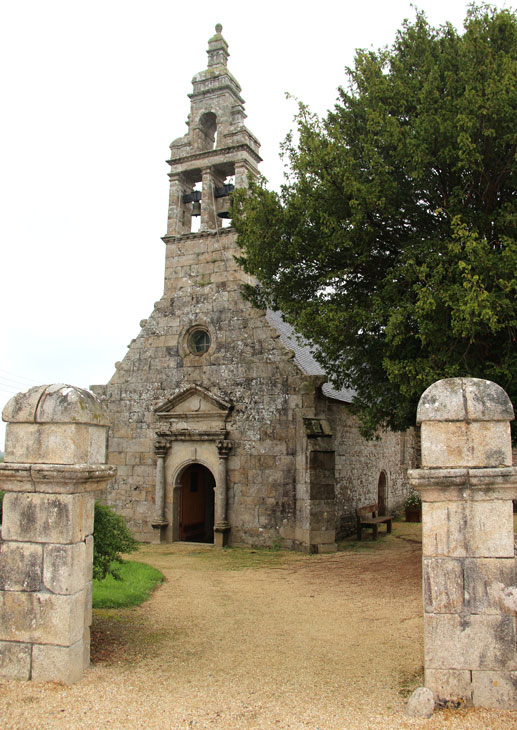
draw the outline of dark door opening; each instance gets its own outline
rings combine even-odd
[[[386,490],[386,475],[384,471],[382,471],[379,477],[378,486],[378,512],[379,516],[386,515],[386,497],[387,499]]]
[[[207,468],[199,464],[193,464],[186,469],[181,479],[180,498],[180,510],[179,541],[214,543],[214,505],[215,483],[214,477]]]

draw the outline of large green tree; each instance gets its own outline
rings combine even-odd
[[[354,67],[346,70],[347,82],[334,109],[321,120],[300,103],[296,131],[283,145],[289,173],[280,193],[270,191],[262,178],[234,194],[233,219],[243,251],[242,265],[259,283],[246,288],[245,295],[258,306],[276,308],[315,347],[316,357],[336,384],[355,388],[355,405],[368,435],[383,425],[402,430],[414,423],[417,402],[423,390],[438,378],[460,376],[482,377],[495,380],[517,400],[517,298],[517,15],[512,11],[470,6],[462,34],[449,24],[433,29],[420,11],[413,22],[406,21],[390,48],[357,51]]]

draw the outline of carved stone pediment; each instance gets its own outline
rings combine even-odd
[[[220,434],[226,432],[226,423],[232,408],[232,404],[219,396],[198,385],[192,385],[185,388],[155,408],[155,412],[159,421],[163,425],[166,421],[169,434],[197,434],[201,435]]]

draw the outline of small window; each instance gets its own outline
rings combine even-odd
[[[211,342],[210,335],[206,329],[196,328],[188,335],[187,346],[191,354],[200,356],[208,352]]]

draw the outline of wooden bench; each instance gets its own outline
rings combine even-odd
[[[376,540],[378,536],[378,528],[379,524],[386,523],[386,534],[390,534],[392,530],[392,521],[393,517],[388,515],[378,516],[378,504],[376,503],[356,509],[357,525],[357,538],[360,542],[362,539],[362,528],[373,528],[372,540]]]

